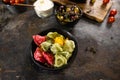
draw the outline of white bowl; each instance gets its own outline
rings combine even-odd
[[[37,0],[33,5],[35,6],[34,9],[37,15],[37,16],[42,18],[47,17],[53,14],[53,10],[54,4],[51,0]]]

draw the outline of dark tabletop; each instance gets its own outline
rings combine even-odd
[[[60,27],[55,18],[54,15],[51,16],[47,18],[42,19],[37,16],[32,8],[28,8],[25,12],[17,14],[13,14],[8,10],[4,4],[0,3],[0,80],[120,80],[120,13],[119,15],[120,9],[120,1],[118,0],[113,0],[113,5],[111,9],[114,8],[118,10],[118,14],[115,17],[116,21],[112,24],[107,24],[108,14],[105,19],[102,23],[95,22],[85,17],[82,17],[79,21],[74,27],[70,29],[65,29],[71,32],[77,39],[79,47],[79,49],[76,57],[73,63],[67,68],[61,71],[57,72],[50,71],[39,69],[37,69],[31,61],[29,57],[30,53],[30,46],[32,39],[32,34],[36,34],[45,29],[48,29],[54,27]]]

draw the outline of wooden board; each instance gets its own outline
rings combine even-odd
[[[83,11],[85,16],[93,20],[96,20],[98,22],[102,22],[109,11],[109,9],[110,9],[112,5],[112,1],[110,0],[110,1],[107,5],[103,5],[102,1],[104,0],[95,0],[97,1],[93,4],[90,3],[90,0],[87,0],[86,3],[76,3],[69,0],[52,0],[53,2],[58,3],[63,5],[70,4],[77,4],[79,7],[80,5],[80,7]]]

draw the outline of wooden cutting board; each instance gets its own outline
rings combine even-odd
[[[112,1],[110,0],[110,1],[107,5],[103,5],[103,1],[102,3],[103,0],[96,0],[94,4],[92,4],[91,5],[90,0],[87,0],[86,3],[76,3],[69,0],[52,0],[53,2],[64,5],[69,4],[77,4],[83,11],[85,16],[89,18],[98,22],[102,22],[109,11],[109,9],[110,9],[112,5]]]

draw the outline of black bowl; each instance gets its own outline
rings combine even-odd
[[[70,33],[64,30],[55,28],[50,28],[52,29],[48,29],[41,32],[38,34],[44,36],[45,35],[49,32],[59,32],[57,33],[61,34],[66,37],[74,41],[75,43],[75,48],[72,55],[69,59],[67,63],[67,65],[65,65],[59,68],[52,67],[52,68],[45,65],[39,62],[34,59],[34,55],[33,55],[35,51],[37,46],[32,39],[31,48],[31,58],[34,63],[38,68],[48,70],[59,70],[69,67],[70,65],[73,61],[74,60],[78,50],[78,46],[76,38]]]
[[[55,9],[55,16],[58,23],[63,26],[69,27],[73,27],[79,20],[83,14],[83,12],[81,8],[79,6],[75,5],[59,5],[61,6],[57,6]],[[76,9],[77,9],[77,10],[76,11]]]

